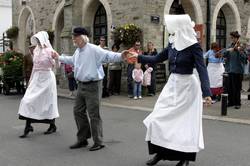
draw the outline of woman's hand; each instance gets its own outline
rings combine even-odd
[[[132,64],[138,63],[137,62],[138,58],[138,54],[137,54],[133,52],[129,52],[127,55],[127,63]]]
[[[204,102],[205,106],[210,106],[212,104],[212,100],[210,96],[208,96],[204,98]]]
[[[59,54],[55,51],[52,51],[52,55],[51,53],[53,59],[57,60],[59,58]]]

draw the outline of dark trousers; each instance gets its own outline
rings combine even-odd
[[[151,73],[151,85],[146,87],[148,88],[148,94],[154,94],[155,96],[156,86],[156,75],[154,69]]]
[[[108,77],[107,79],[108,73],[108,67],[104,65],[103,64],[103,68],[105,76],[104,75],[103,82],[103,90],[102,91],[103,95],[102,93],[103,97],[109,96],[108,89]]]
[[[74,77],[70,78],[68,78],[68,86],[70,91],[73,91],[77,89],[77,85],[76,81]]]
[[[133,93],[133,83],[132,72],[134,68],[134,65],[132,64],[128,64],[127,69],[127,87],[128,95],[131,95],[132,97]]]
[[[121,79],[121,70],[110,70],[109,73],[110,80],[109,81],[109,91],[111,94],[116,93],[120,94],[118,93],[120,93]]]
[[[241,105],[241,92],[242,86],[243,74],[231,73],[229,73],[228,84],[228,101],[230,105],[239,106]]]
[[[74,115],[76,123],[78,130],[77,135],[78,141],[82,141],[87,139],[91,137],[91,133],[94,143],[101,144],[103,139],[102,120],[100,114],[100,105],[102,81],[95,81],[97,82],[83,83],[79,82],[77,92],[77,94],[74,107]]]

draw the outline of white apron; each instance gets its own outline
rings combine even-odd
[[[18,113],[19,114],[25,117],[26,117],[39,120],[48,119],[53,119],[59,117],[57,102],[57,96],[56,81],[55,76],[52,70],[38,70],[33,72],[32,78],[23,98],[21,101]]]
[[[223,86],[223,74],[225,70],[223,64],[221,63],[208,63],[207,70],[208,70],[208,74],[210,82],[210,88],[219,88]]]
[[[167,83],[163,89],[156,103],[153,112],[143,121],[147,129],[146,137],[146,141],[149,141],[153,144],[169,149],[184,152],[197,152],[204,148],[203,134],[202,127],[202,110],[203,112],[202,94],[199,82],[197,78],[194,74],[190,75],[171,74]]]

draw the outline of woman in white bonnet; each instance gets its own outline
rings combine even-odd
[[[156,154],[153,158],[147,162],[147,165],[155,165],[161,160],[169,160],[178,161],[177,166],[185,166],[189,165],[189,161],[196,161],[196,153],[205,148],[204,147],[202,125],[203,97],[206,105],[211,105],[211,95],[207,71],[203,59],[203,52],[196,38],[196,34],[193,28],[194,24],[189,15],[167,15],[165,18],[167,29],[170,35],[169,38],[169,45],[159,54],[153,57],[138,55],[138,63],[157,63],[169,60],[170,75],[167,83],[163,89],[154,107],[153,112],[148,115],[144,121],[144,123],[147,129],[146,138],[149,148],[149,154]],[[193,69],[196,68],[198,72],[200,81],[193,73]]]
[[[30,133],[28,132],[33,132],[33,128],[30,123],[46,123],[50,125],[46,132],[43,134],[50,134],[56,131],[55,118],[59,117],[57,102],[57,92],[55,75],[52,70],[55,65],[55,60],[51,57],[54,51],[50,43],[48,34],[44,31],[40,31],[31,38],[32,45],[36,45],[36,48],[34,49],[33,62],[33,67],[28,87],[23,98],[22,99],[20,104],[18,113],[21,120],[26,120],[26,125],[24,130],[24,134],[19,137],[24,138]]]

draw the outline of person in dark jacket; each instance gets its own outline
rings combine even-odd
[[[155,95],[156,87],[156,71],[157,67],[156,64],[150,64],[149,62],[148,67],[152,67],[153,69],[151,73],[151,85],[146,87],[148,88],[148,94],[146,95],[150,96],[154,96]],[[153,56],[157,55],[157,51],[155,47],[154,49],[154,44],[152,42],[148,42],[147,45],[147,52],[144,52],[144,55]]]
[[[29,48],[29,53],[24,56],[23,61],[23,75],[25,78],[26,83],[26,87],[27,89],[28,85],[30,78],[33,66],[33,52],[36,46],[34,45],[30,45]]]
[[[244,50],[240,45],[240,34],[237,32],[239,31],[235,31],[230,33],[232,43],[228,49],[224,52],[224,57],[226,62],[225,67],[226,71],[229,75],[228,84],[228,107],[233,106],[236,108],[234,109],[240,109],[241,105],[241,94],[242,84],[244,69],[244,65],[246,61],[247,57],[245,52]]]
[[[151,166],[156,164],[161,160],[175,160],[180,162],[175,166],[185,166],[189,165],[189,161],[196,161],[196,153],[205,148],[204,147],[202,125],[202,119],[203,103],[202,95],[207,106],[211,104],[211,94],[208,75],[205,64],[203,60],[203,52],[195,36],[194,25],[189,15],[167,15],[165,19],[168,31],[171,35],[169,39],[169,45],[161,52],[155,56],[150,56],[138,55],[138,63],[153,63],[153,64],[169,60],[170,71],[170,75],[167,83],[163,89],[154,107],[153,112],[149,114],[143,122],[147,128],[146,139],[148,142],[149,150],[149,154],[154,154],[156,155],[145,164]],[[199,75],[199,81],[195,74],[192,74],[195,66]]]

